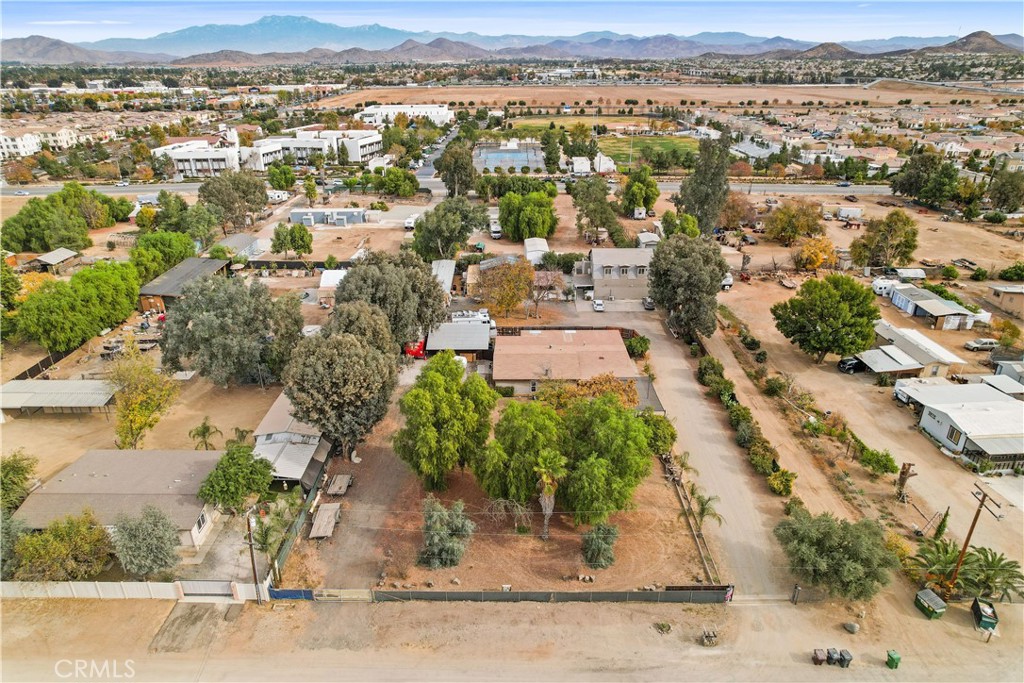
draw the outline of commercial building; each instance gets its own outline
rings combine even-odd
[[[218,463],[224,451],[186,450],[89,450],[77,460],[30,494],[14,515],[30,529],[45,529],[50,523],[70,515],[78,515],[88,508],[95,514],[99,523],[105,527],[115,526],[120,515],[138,516],[147,505],[155,506],[176,525],[180,545],[187,549],[196,549],[208,538],[214,522],[220,514],[215,507],[205,504],[197,495],[201,484]]]
[[[356,118],[370,125],[377,126],[382,126],[387,123],[392,123],[399,114],[403,114],[411,120],[419,118],[426,118],[438,126],[443,126],[449,123],[454,119],[454,115],[447,105],[421,104],[403,104],[399,105],[375,105],[367,107],[356,114]]]
[[[226,260],[191,257],[183,261],[140,288],[140,311],[165,312],[168,306],[181,295],[186,284],[200,278],[224,272],[230,262]]]
[[[240,169],[238,147],[216,147],[207,140],[188,140],[167,145],[154,149],[151,154],[155,158],[166,156],[173,162],[176,175],[184,178],[193,177],[215,177],[226,171],[236,171]]]

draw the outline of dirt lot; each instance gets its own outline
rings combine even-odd
[[[802,101],[815,100],[841,105],[846,101],[867,99],[877,105],[894,105],[903,98],[947,100],[961,92],[957,89],[888,82],[870,89],[858,86],[795,86],[655,85],[620,86],[616,85],[471,87],[467,86],[436,88],[415,87],[377,88],[357,91],[322,100],[311,106],[323,108],[349,107],[370,100],[386,103],[423,103],[446,104],[450,101],[474,101],[480,106],[503,106],[512,99],[525,101],[528,106],[558,106],[562,103],[584,102],[589,99],[596,104],[621,105],[626,99],[653,100],[656,105],[677,105],[681,99],[703,101],[718,105],[748,100],[778,99],[782,104],[790,100],[797,105]],[[974,97],[978,93],[967,92]]]

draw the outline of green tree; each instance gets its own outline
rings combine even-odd
[[[424,524],[423,528],[424,546],[419,555],[418,563],[431,569],[457,566],[462,560],[469,540],[475,530],[475,525],[465,513],[463,501],[456,501],[448,510],[432,496],[428,496],[423,503]]]
[[[311,231],[304,225],[300,223],[291,224],[290,231],[290,240],[291,250],[295,252],[297,257],[300,258],[304,255],[312,254],[312,243],[313,239]]]
[[[938,523],[935,528],[932,538],[937,541],[943,538],[947,529],[950,512],[950,508],[948,506],[947,509]]]
[[[139,272],[140,281],[149,281],[187,258],[195,256],[195,244],[189,235],[181,233],[159,231],[140,235],[131,253],[132,262]]]
[[[44,253],[62,247],[78,251],[92,245],[89,235],[89,227],[84,217],[73,207],[59,198],[61,193],[56,193],[44,199],[30,198],[18,213],[4,220],[0,239],[3,249],[14,252],[29,252]]]
[[[884,219],[870,219],[866,224],[864,234],[852,241],[850,248],[853,261],[858,265],[877,267],[881,266],[906,265],[911,262],[918,243],[918,230],[916,221],[905,212],[899,209],[895,209],[887,214]]]
[[[234,172],[228,171],[206,181],[199,187],[199,197],[200,201],[218,208],[224,221],[232,226],[235,231],[244,230],[249,224],[251,215],[260,211],[266,206],[268,199],[263,181],[249,172]]]
[[[933,176],[937,173],[943,162],[942,158],[936,154],[925,154],[912,155],[903,166],[900,172],[893,177],[890,183],[893,193],[917,198]]]
[[[792,571],[810,584],[824,588],[833,596],[860,601],[869,600],[890,581],[890,570],[898,566],[897,556],[886,547],[884,530],[876,521],[866,519],[853,523],[837,519],[828,512],[812,517],[804,508],[798,508],[776,526],[774,532],[789,560]]]
[[[768,217],[766,221],[766,237],[780,242],[784,246],[789,247],[801,237],[810,237],[824,234],[824,228],[820,221],[820,216],[817,208],[807,202],[799,201],[793,201],[782,205],[775,209]]]
[[[879,451],[865,447],[859,458],[859,462],[867,469],[876,475],[893,474],[897,473],[899,469],[888,450]]]
[[[292,248],[291,240],[292,236],[289,225],[283,222],[279,222],[275,227],[271,241],[271,245],[270,250],[272,254],[283,254],[287,257]]]
[[[1024,575],[1021,571],[1021,565],[1017,561],[1011,560],[989,548],[971,546],[970,553],[975,557],[972,566],[964,581],[964,592],[969,596],[1002,600],[1014,597],[1024,597]]]
[[[568,475],[567,459],[553,448],[543,450],[539,453],[533,470],[538,476],[539,500],[544,517],[541,538],[546,541],[549,537],[549,525],[554,509],[558,484]]]
[[[506,406],[494,428],[494,440],[490,442],[481,457],[472,461],[474,473],[484,492],[492,499],[511,500],[525,505],[536,493],[539,462],[543,455],[550,464],[556,455],[561,457],[558,451],[559,447],[561,419],[552,407],[543,402],[536,401],[528,403],[511,402]]]
[[[446,188],[449,197],[463,196],[475,187],[477,174],[474,166],[470,147],[460,142],[452,142],[435,162],[434,166]]]
[[[723,516],[716,510],[716,503],[720,501],[720,497],[713,495],[706,495],[699,491],[693,491],[693,512],[697,522],[698,531],[702,530],[704,521],[708,519],[717,522],[720,527],[724,521]]]
[[[641,207],[648,211],[653,209],[655,202],[661,193],[652,175],[652,167],[645,165],[630,171],[622,196],[621,204],[624,215],[632,216],[635,208]]]
[[[677,234],[659,243],[651,260],[650,275],[650,294],[657,304],[669,311],[669,324],[680,330],[689,338],[698,333],[709,337],[716,329],[717,295],[728,269],[717,243]]]
[[[358,300],[336,304],[322,330],[323,335],[350,334],[364,341],[384,354],[396,354],[399,350],[391,332],[387,316],[378,306]]]
[[[399,197],[413,197],[420,186],[415,174],[403,168],[392,167],[387,169],[379,186],[379,191],[385,195],[391,195]]]
[[[583,552],[584,562],[592,569],[605,569],[611,566],[615,560],[613,548],[619,532],[617,527],[603,523],[599,523],[583,535]]]
[[[100,524],[91,510],[84,510],[80,515],[67,517],[54,521],[41,533],[24,535],[16,542],[15,551],[17,566],[14,575],[16,581],[81,581],[91,579],[103,569],[112,550],[107,532]]]
[[[929,178],[917,196],[918,200],[932,206],[940,206],[956,196],[959,178],[959,169],[951,162],[943,162]]]
[[[602,177],[595,176],[577,182],[572,190],[573,203],[577,211],[576,219],[577,233],[582,236],[586,232],[596,235],[598,230],[602,229],[607,230],[610,236],[614,237],[617,231],[621,230],[615,213],[608,201],[608,187],[606,182]]]
[[[210,422],[209,416],[204,416],[202,422],[194,428],[188,432],[189,437],[195,441],[196,445],[195,450],[214,450],[213,437],[217,435],[222,436],[222,432]]]
[[[303,181],[303,190],[309,206],[311,207],[315,204],[318,194],[318,188],[314,176],[308,174]]]
[[[164,368],[174,371],[183,370],[186,364],[220,386],[226,386],[231,382],[266,381],[271,377],[268,363],[271,350],[270,340],[274,334],[271,321],[272,307],[268,288],[255,280],[248,286],[240,279],[211,276],[185,284],[182,296],[168,314],[160,342]]]
[[[108,380],[115,392],[115,409],[116,413],[115,442],[119,449],[136,449],[140,447],[145,436],[158,422],[161,416],[173,403],[178,391],[176,382],[166,375],[159,373],[147,359],[143,357],[134,341],[129,340],[124,351],[112,364]]]
[[[730,163],[730,153],[731,137],[727,131],[723,131],[719,140],[702,139],[699,144],[699,153],[693,173],[682,182],[678,194],[674,199],[677,211],[682,213],[685,207],[686,212],[696,217],[699,228],[703,234],[710,234],[717,225],[719,216],[725,204],[729,190],[727,174]]]
[[[866,350],[874,341],[874,322],[881,316],[870,289],[843,275],[829,275],[823,280],[807,280],[792,299],[775,304],[771,309],[779,331],[806,353],[813,355],[816,363],[821,363],[827,354],[851,355]]]
[[[244,445],[232,447],[223,455],[214,469],[201,484],[197,496],[205,502],[233,512],[240,510],[250,496],[263,497],[268,492],[273,476],[273,466],[270,461],[254,456],[252,446]]]
[[[1005,212],[1016,212],[1024,202],[1024,171],[1012,171],[1002,170],[995,174],[989,190],[989,194],[993,207]]]
[[[17,298],[20,293],[22,288],[21,279],[11,266],[5,261],[0,261],[0,312],[6,314],[10,313],[16,309],[18,304]]]
[[[5,456],[0,456],[0,507],[7,512],[14,512],[28,494],[33,482],[38,459],[27,454],[20,448]]]
[[[556,173],[559,169],[561,158],[561,147],[559,143],[559,137],[555,130],[549,130],[544,131],[541,137],[541,141],[543,150],[545,168],[548,173]]]
[[[14,519],[5,508],[0,510],[0,580],[10,580],[16,571],[18,562],[15,550],[19,539],[28,532],[27,526],[19,519]]]
[[[422,335],[444,321],[446,317],[445,295],[428,265],[416,253],[404,251],[396,255],[377,252],[372,252],[350,269],[337,288],[336,302],[363,301],[378,306],[387,316],[395,342],[402,344],[418,340]]]
[[[117,517],[111,536],[113,550],[123,569],[129,574],[143,579],[155,573],[172,570],[178,563],[177,547],[179,546],[177,525],[160,509],[152,505],[145,505],[137,518],[122,514]]]
[[[303,338],[302,329],[305,323],[301,309],[301,302],[297,293],[291,292],[271,302],[269,317],[270,334],[271,338],[265,350],[265,361],[272,375],[276,377],[281,377],[284,369],[291,358],[296,347]]]
[[[533,237],[547,237],[553,234],[557,226],[558,220],[554,210],[552,198],[543,192],[530,192],[524,196],[511,192],[504,195],[499,202],[499,221],[504,236],[513,241],[521,241]]]
[[[412,248],[427,262],[437,259],[451,259],[467,242],[471,234],[475,231],[484,229],[488,222],[488,215],[485,206],[471,204],[464,196],[457,196],[443,201],[433,210],[425,212],[416,222]]]
[[[395,451],[414,471],[429,490],[445,489],[447,474],[461,463],[468,463],[479,448],[480,422],[488,417],[477,413],[477,409],[467,393],[463,367],[456,362],[452,351],[445,351],[433,357],[422,370],[412,389],[403,396],[398,405],[406,419],[405,426],[395,434],[393,442]]]
[[[677,438],[677,431],[668,418],[662,415],[657,414],[649,407],[640,412],[640,416],[650,431],[650,439],[649,444],[652,454],[661,455],[670,453]]]
[[[273,189],[280,191],[291,191],[294,187],[296,179],[293,169],[289,166],[276,163],[271,165],[268,171],[268,181]]]
[[[283,374],[285,392],[292,403],[296,418],[322,429],[328,439],[350,454],[357,444],[386,414],[397,379],[397,359],[393,351],[384,352],[374,346],[370,340],[347,333],[339,333],[328,336],[311,336],[299,342]]]
[[[609,394],[590,401],[578,401],[570,406],[563,419],[562,453],[567,457],[569,473],[564,486],[559,488],[567,508],[573,511],[577,525],[604,521],[610,513],[626,509],[636,488],[649,472],[651,467],[650,430],[639,416],[631,409],[624,407],[616,395]]]

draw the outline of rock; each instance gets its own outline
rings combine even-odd
[[[459,578],[456,577],[451,579],[451,584],[456,585],[461,585],[461,582]]]
[[[849,633],[854,634],[858,633],[860,626],[858,623],[848,622],[843,624],[844,627]]]
[[[392,581],[391,586],[393,589],[397,589],[400,587],[398,583],[397,582],[393,582]]]
[[[413,587],[412,585],[408,583],[404,583],[403,585],[402,583],[402,588],[407,590],[412,588]]]
[[[432,580],[428,580],[426,583],[426,587],[431,588],[433,588],[435,584],[434,583]]]

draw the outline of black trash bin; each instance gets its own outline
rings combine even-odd
[[[839,664],[840,668],[849,668],[850,664],[853,660],[851,653],[847,650],[844,649],[840,651]]]
[[[838,649],[834,648],[829,648],[827,651],[827,657],[826,661],[828,665],[833,665],[838,663],[840,658],[840,654]]]

